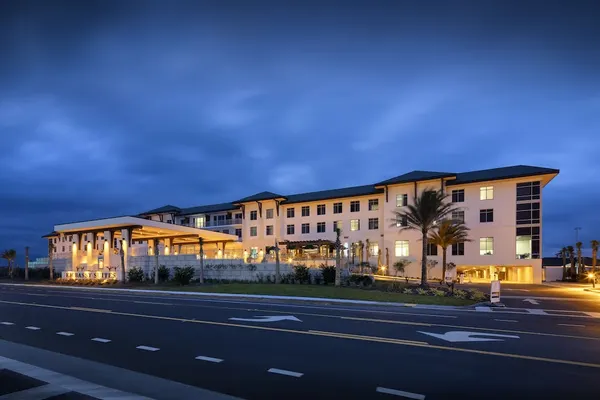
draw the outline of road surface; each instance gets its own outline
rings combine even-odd
[[[593,301],[572,302],[586,305],[585,311],[560,309],[555,300],[541,301],[536,306],[516,297],[508,309],[431,309],[403,307],[344,307],[201,299],[179,296],[154,295],[0,285],[0,356],[39,366],[117,390],[157,399],[178,398],[219,398],[218,393],[245,399],[454,399],[459,399],[554,398],[598,399],[597,381],[600,376],[600,317]],[[587,293],[585,298],[600,302],[600,295]],[[136,378],[118,379],[127,374],[136,374]],[[158,377],[156,385],[147,377]],[[552,309],[545,311],[545,304],[552,304]]]

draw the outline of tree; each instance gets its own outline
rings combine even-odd
[[[0,257],[6,259],[8,263],[8,274],[12,279],[13,273],[13,263],[16,257],[16,251],[13,249],[8,249],[3,252]]]
[[[592,271],[595,276],[596,271],[597,259],[598,251],[600,242],[597,240],[591,240],[592,258]]]
[[[336,228],[336,239],[335,244],[336,260],[335,269],[336,267],[335,282],[335,286],[341,286],[341,239],[340,241],[341,230],[338,228]]]
[[[568,252],[568,249],[565,247],[563,247],[560,252],[562,257],[563,271],[562,280],[565,281],[566,281],[567,277],[567,272],[566,265],[567,261],[566,260]]]
[[[119,251],[120,259],[120,264],[121,276],[122,282],[126,282],[127,278],[125,272],[125,254],[124,250],[125,240],[121,240],[121,247]]]
[[[567,246],[567,251],[569,255],[570,261],[570,266],[571,264],[570,270],[570,275],[572,280],[575,275],[575,251],[573,247],[574,246]]]
[[[582,242],[577,242],[576,245],[577,253],[577,257],[578,269],[577,273],[580,274],[585,272],[585,268],[583,267],[582,260]]]
[[[278,242],[275,238],[275,243],[274,250],[276,257],[275,280],[276,284],[280,284],[281,282],[280,262],[280,258],[279,253],[280,250],[278,246]]]
[[[406,260],[397,260],[393,265],[396,271],[396,275],[397,277],[399,273],[405,274],[405,269],[410,263],[410,261]]]
[[[414,199],[413,204],[409,204],[403,211],[394,211],[395,218],[391,227],[397,227],[397,222],[401,220],[406,220],[406,226],[400,228],[400,231],[407,230],[415,230],[420,232],[422,237],[421,277],[421,287],[427,287],[427,256],[428,234],[438,223],[453,212],[459,209],[452,204],[445,201],[447,196],[441,191],[426,189]]]
[[[442,251],[442,280],[445,280],[447,265],[447,248],[456,244],[471,241],[468,237],[469,228],[461,221],[449,220],[445,220],[436,226],[436,227],[429,235],[429,242],[441,247]]]

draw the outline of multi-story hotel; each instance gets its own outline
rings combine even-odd
[[[448,248],[448,261],[457,265],[452,274],[459,272],[474,280],[488,280],[495,275],[506,281],[536,283],[542,281],[542,190],[560,171],[553,169],[520,165],[500,168],[459,173],[449,172],[414,171],[369,185],[297,194],[262,192],[227,203],[184,208],[168,205],[133,216],[57,225],[53,233],[46,236],[54,243],[55,258],[72,258],[71,267],[82,265],[91,268],[115,262],[108,254],[114,254],[108,249],[129,248],[128,256],[152,254],[157,251],[161,254],[198,254],[200,250],[199,237],[203,242],[202,253],[209,258],[236,258],[256,262],[271,258],[277,242],[284,262],[299,262],[333,257],[337,228],[341,229],[344,266],[366,261],[394,275],[393,263],[398,260],[409,260],[405,276],[420,277],[421,240],[420,232],[401,230],[406,221],[396,221],[393,212],[407,206],[421,191],[429,189],[442,190],[459,209],[452,218],[463,220],[470,229],[470,241]],[[430,276],[441,277],[441,249],[430,244],[427,258],[438,262],[438,266],[432,265]]]

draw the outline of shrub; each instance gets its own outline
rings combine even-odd
[[[373,283],[373,278],[368,275],[354,274],[350,276],[349,281],[350,282],[355,284],[358,286],[371,286]],[[385,288],[385,285],[381,285],[384,286]]]
[[[457,289],[456,291],[455,289],[453,296],[460,299],[466,299],[468,295],[468,293],[464,290]]]
[[[310,273],[309,268],[303,265],[297,265],[293,267],[294,272],[293,272],[295,280],[300,283],[309,283],[310,281]]]
[[[128,281],[133,282],[142,282],[144,277],[144,273],[142,269],[139,267],[133,267],[128,271],[127,278],[128,276]]]
[[[323,278],[324,284],[335,283],[335,277],[336,273],[335,266],[327,266],[323,264],[322,263],[320,267]]]
[[[175,281],[181,285],[188,285],[193,277],[195,272],[194,268],[190,266],[187,266],[183,267],[174,267],[174,278],[173,276],[174,281]]]
[[[430,289],[429,293],[434,296],[441,297],[445,296],[446,294],[446,292],[445,291],[433,288],[431,289]]]
[[[413,289],[409,288],[404,288],[402,292],[402,293],[407,294],[414,294]]]
[[[257,267],[256,265],[252,264],[247,264],[247,266],[246,266],[249,271],[252,271],[250,272],[256,271]]]
[[[313,275],[314,284],[319,285],[322,283],[323,279],[322,273],[320,271],[316,271],[318,272]]]
[[[429,294],[428,290],[421,288],[417,288],[416,290],[416,294],[421,295],[427,295]]]
[[[160,265],[158,269],[158,274],[159,282],[164,282],[169,280],[170,276],[170,269],[168,268],[164,265]]]
[[[478,290],[471,290],[469,294],[470,299],[474,300],[475,301],[482,301],[486,299],[486,294]]]

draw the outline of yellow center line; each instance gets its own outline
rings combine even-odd
[[[0,300],[0,303],[27,306],[61,309],[70,311],[91,312],[108,313],[115,315],[162,320],[182,322],[250,329],[308,335],[343,339],[358,340],[391,344],[442,350],[496,356],[510,358],[580,366],[600,369],[600,364],[532,356],[509,353],[494,352],[479,350],[445,346],[433,345],[423,342],[381,337],[368,336],[348,334],[336,332],[318,331],[314,330],[304,331],[281,328],[247,325],[212,321],[194,320],[172,317],[131,313],[119,312],[108,310],[58,306],[18,302],[4,301]]]

